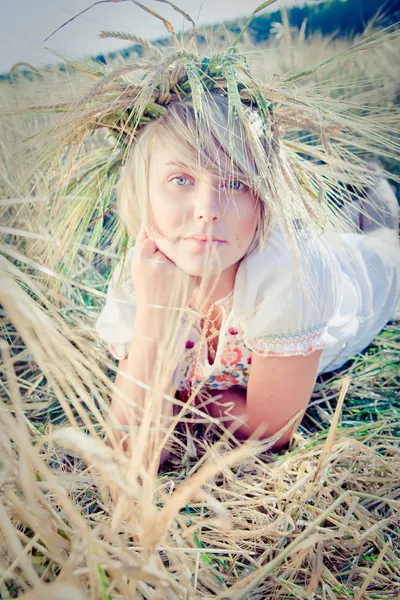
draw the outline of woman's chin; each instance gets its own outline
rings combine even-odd
[[[217,255],[212,256],[209,254],[207,255],[202,251],[193,252],[185,246],[180,245],[174,246],[165,243],[164,240],[155,240],[160,250],[185,273],[194,277],[215,276],[222,272],[225,269],[221,263],[221,257]]]
[[[205,263],[204,259],[189,259],[191,260],[185,259],[187,260],[180,260],[176,261],[177,266],[182,270],[189,275],[196,277],[213,277],[217,275],[223,271],[221,265],[211,264]]]

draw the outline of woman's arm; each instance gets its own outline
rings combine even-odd
[[[153,406],[155,397],[132,380],[137,380],[153,387],[157,386],[160,393],[160,429],[159,442],[163,432],[170,426],[173,412],[173,407],[171,402],[161,398],[162,393],[170,394],[172,390],[172,379],[169,374],[172,368],[171,359],[165,356],[165,348],[163,342],[165,335],[165,325],[159,317],[160,312],[155,309],[147,309],[136,313],[130,349],[127,359],[120,360],[115,384],[117,388],[112,397],[111,408],[113,414],[116,418],[117,426],[138,427],[142,421],[146,400],[151,398]],[[132,449],[134,440],[128,439],[127,434],[119,433],[110,421],[111,430],[109,436],[115,445],[123,441],[124,450]],[[169,456],[169,450],[165,447],[161,453],[161,463]]]
[[[196,284],[196,278],[183,272],[165,255],[159,250],[154,240],[150,239],[143,226],[136,239],[135,251],[131,266],[131,275],[135,293],[136,312],[128,358],[120,362],[116,380],[116,389],[111,402],[110,438],[113,445],[123,443],[123,449],[133,448],[138,439],[136,435],[129,440],[121,434],[113,436],[113,425],[127,425],[129,431],[143,423],[148,436],[146,448],[148,456],[152,455],[152,447],[159,449],[165,432],[172,423],[173,405],[163,397],[164,393],[172,396],[174,371],[179,361],[177,342],[179,310],[187,306]],[[168,456],[168,447],[161,450],[161,462]],[[136,380],[151,388],[150,392],[134,381]]]
[[[309,402],[316,379],[322,351],[318,350],[306,356],[280,357],[262,357],[253,353],[252,362],[247,391],[236,387],[224,391],[212,390],[211,395],[222,395],[217,404],[211,402],[207,408],[212,416],[219,418],[231,415],[237,417],[245,417],[246,424],[238,427],[235,431],[235,435],[242,439],[247,439],[260,427],[265,426],[265,432],[258,436],[262,439],[273,436],[300,411],[304,413]],[[273,448],[276,450],[285,446],[289,443],[297,423],[282,435]],[[224,421],[224,425],[228,427],[233,421]]]

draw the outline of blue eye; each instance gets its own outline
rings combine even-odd
[[[240,181],[238,180],[233,180],[231,181],[225,182],[223,185],[223,187],[228,187],[232,190],[238,191],[239,190],[243,190],[247,188],[247,186]]]
[[[183,176],[178,176],[180,177],[176,177],[171,180],[175,182],[177,186],[181,187],[185,186],[186,183],[189,182],[188,178]]]

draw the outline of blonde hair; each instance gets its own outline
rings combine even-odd
[[[202,113],[198,115],[192,99],[186,99],[182,102],[173,102],[167,108],[165,115],[148,123],[134,141],[130,150],[117,187],[117,194],[119,214],[130,234],[136,237],[143,221],[150,235],[157,233],[152,217],[148,195],[148,177],[149,157],[156,141],[178,143],[199,166],[227,175],[233,173],[247,184],[253,191],[260,210],[260,214],[254,238],[246,253],[250,253],[257,246],[262,247],[271,227],[272,215],[271,196],[265,188],[266,171],[274,167],[274,152],[273,145],[263,133],[262,121],[256,111],[249,108],[243,117],[233,110],[226,95],[209,94],[208,111],[202,105]]]

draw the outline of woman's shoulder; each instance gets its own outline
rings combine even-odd
[[[133,328],[136,308],[135,292],[131,275],[131,265],[134,253],[134,247],[132,247],[118,262],[109,281],[105,304],[96,322],[96,329],[100,337],[108,343],[111,354],[116,358],[120,360],[126,357],[128,352],[130,342],[131,334]]]
[[[289,287],[296,287],[299,294],[302,288],[305,294],[316,287],[317,283],[327,278],[336,280],[340,275],[341,268],[331,238],[325,234],[315,233],[307,229],[300,230],[295,240],[288,240],[281,230],[275,229],[270,235],[261,249],[256,249],[242,261],[238,269],[235,284],[235,304],[238,309],[238,302],[243,302],[244,297],[253,297],[253,300],[261,300],[266,292],[274,296],[280,293],[284,293]]]
[[[327,323],[335,312],[340,301],[341,287],[340,269],[329,242],[325,237],[319,236],[308,230],[301,230],[293,244],[279,231],[274,231],[261,250],[257,250],[248,256],[240,265],[237,274],[233,307],[233,321],[243,330],[245,343],[252,351],[264,356],[290,356],[309,353],[316,349],[321,349],[335,342],[327,333]]]
[[[108,293],[127,293],[131,295],[134,291],[133,283],[131,275],[132,263],[135,251],[135,246],[131,246],[121,257],[117,263],[113,271],[109,282]]]

